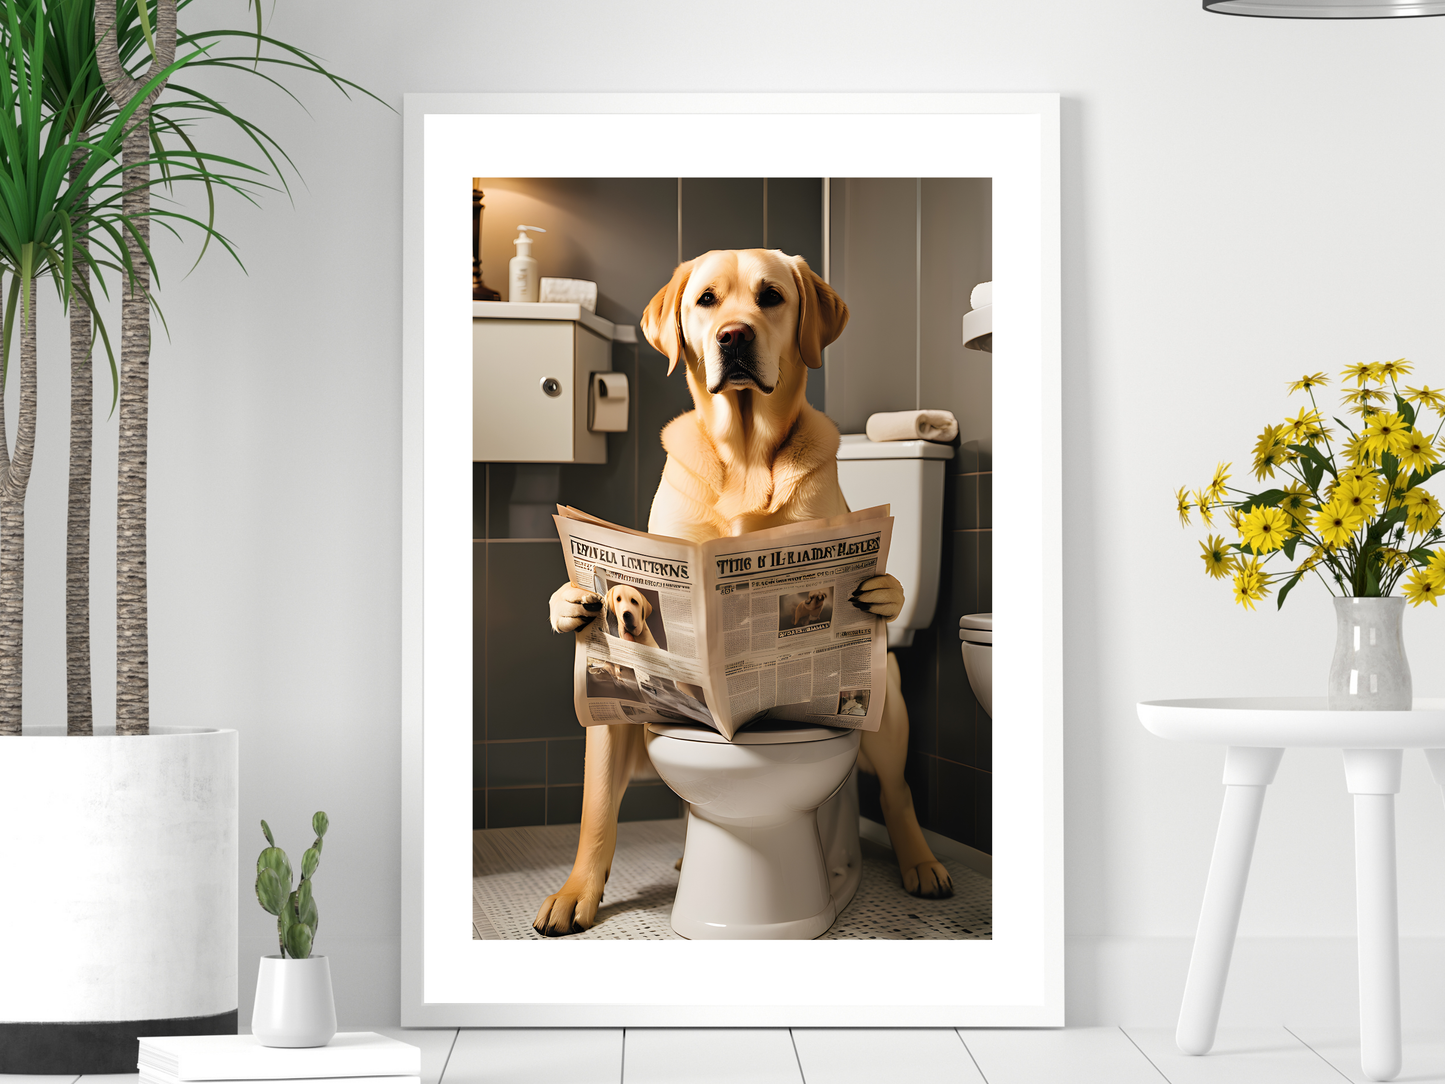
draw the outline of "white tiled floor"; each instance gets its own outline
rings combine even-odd
[[[374,1029],[422,1047],[424,1084],[860,1084],[885,1084],[900,1079],[978,1084],[1318,1084],[1365,1083],[1359,1069],[1357,1040],[1348,1032],[1325,1029],[1270,1027],[1221,1031],[1214,1052],[1200,1059],[1179,1054],[1170,1029],[1092,1028],[1009,1030],[650,1029],[430,1030]],[[1407,1037],[1400,1081],[1412,1084],[1445,1084],[1445,1033]],[[132,1084],[139,1078],[133,1076],[41,1077],[0,1076],[0,1084],[92,1084],[109,1081]]]

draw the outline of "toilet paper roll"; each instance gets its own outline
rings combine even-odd
[[[539,301],[544,302],[558,302],[578,304],[589,311],[595,313],[598,293],[597,283],[591,281],[564,278],[542,277],[539,284]]]
[[[953,440],[958,434],[958,426],[954,416],[950,411],[926,409],[872,414],[867,420],[866,431],[869,440],[876,442],[921,439],[945,443]]]

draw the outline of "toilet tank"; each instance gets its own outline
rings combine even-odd
[[[857,510],[889,503],[895,521],[886,570],[902,582],[906,602],[898,618],[889,625],[889,647],[911,646],[914,630],[928,627],[933,621],[939,588],[945,472],[945,462],[953,457],[953,447],[923,440],[872,442],[863,434],[843,435],[837,458],[839,482],[850,509]]]

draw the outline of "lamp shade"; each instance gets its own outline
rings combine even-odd
[[[1202,0],[1205,11],[1226,14],[1273,18],[1326,19],[1370,19],[1400,17],[1417,17],[1445,15],[1445,0]]]

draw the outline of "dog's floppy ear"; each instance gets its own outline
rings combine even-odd
[[[644,623],[650,616],[653,609],[649,599],[645,595],[642,596],[643,618]]]
[[[681,325],[681,308],[683,289],[691,273],[694,261],[687,261],[677,266],[668,285],[659,290],[649,304],[641,320],[641,328],[650,346],[669,359],[668,375],[672,374],[684,352],[685,346]]]
[[[824,280],[809,268],[804,258],[795,255],[791,260],[792,272],[800,298],[797,328],[797,344],[799,353],[809,368],[819,368],[822,364],[822,349],[836,340],[845,328],[849,318],[849,312],[845,303]]]

